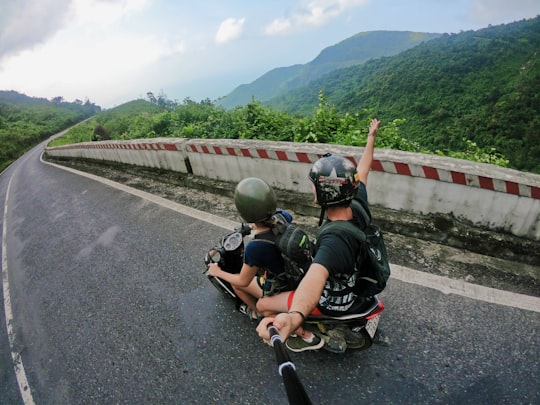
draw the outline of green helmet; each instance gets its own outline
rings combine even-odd
[[[251,223],[258,222],[262,222],[272,217],[277,207],[276,199],[273,189],[265,182],[257,177],[246,178],[239,182],[235,189],[234,198],[236,207],[239,213],[245,221]]]

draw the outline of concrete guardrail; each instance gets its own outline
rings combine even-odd
[[[418,214],[448,214],[477,226],[540,241],[540,175],[522,172],[491,165],[444,157],[376,148],[368,186],[370,205]],[[154,138],[145,140],[88,142],[57,147],[46,147],[45,155],[57,158],[81,158],[127,164],[191,174],[205,178],[235,183],[246,177],[253,176],[262,178],[277,189],[302,193],[311,193],[311,185],[306,176],[313,162],[326,152],[343,154],[356,164],[364,149],[360,147],[346,147],[337,145],[243,140],[215,139]]]

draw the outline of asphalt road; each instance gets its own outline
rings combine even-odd
[[[152,200],[40,162],[41,146],[31,151],[0,175],[3,239],[3,310],[0,316],[0,404],[284,404],[287,400],[272,349],[262,344],[254,331],[256,324],[234,310],[234,304],[212,287],[203,274],[203,257],[207,249],[226,231],[204,216],[175,205]],[[540,312],[450,294],[393,278],[381,297],[385,304],[380,326],[390,344],[373,346],[369,351],[338,355],[323,351],[291,354],[312,401],[319,404],[536,404],[540,403],[539,336]],[[21,363],[13,363],[12,354],[21,355]],[[27,389],[19,389],[20,380],[27,381]]]

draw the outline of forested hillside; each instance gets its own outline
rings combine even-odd
[[[516,169],[540,173],[540,17],[537,18],[484,29],[443,36],[424,43],[395,56],[369,61],[364,64],[334,71],[300,88],[269,101],[268,105],[290,113],[311,114],[314,110],[321,90],[340,113],[351,113],[369,109],[385,122],[404,118],[399,134],[412,141],[419,142],[422,148],[433,151],[465,151],[475,142],[480,148],[497,150],[509,159],[509,165]]]
[[[229,139],[246,139],[337,144],[343,145],[364,146],[367,139],[368,127],[372,117],[371,112],[363,111],[353,114],[339,114],[334,106],[329,104],[322,93],[318,98],[319,103],[311,117],[292,115],[263,106],[260,102],[254,101],[245,106],[239,106],[229,111],[217,106],[208,99],[198,103],[186,98],[182,104],[168,100],[164,95],[157,99],[149,91],[147,100],[135,100],[98,114],[93,118],[70,129],[67,134],[52,141],[49,146],[58,146],[66,144],[104,140],[108,139],[121,140],[162,137]],[[399,120],[385,122],[380,129],[376,147],[406,151],[430,153],[414,142],[408,141],[399,135]],[[480,149],[475,145],[471,145],[471,149],[454,157],[507,166],[507,161],[504,157],[487,150]],[[449,156],[454,156],[453,152],[449,152]]]
[[[287,67],[280,67],[270,71],[251,83],[239,86],[226,96],[218,100],[217,104],[226,108],[232,108],[239,105],[246,105],[254,99],[258,101],[265,101],[296,88],[303,86],[327,73],[337,69],[363,63],[371,59],[386,56],[392,56],[426,41],[439,37],[441,34],[400,31],[371,31],[357,34],[323,50],[315,59],[306,64],[299,64]]]
[[[51,136],[91,116],[100,111],[99,107],[87,101],[66,102],[60,97],[50,100],[39,98],[32,98],[14,91],[0,91],[0,172],[27,150]]]

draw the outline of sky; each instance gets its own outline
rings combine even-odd
[[[0,90],[14,90],[32,97],[63,97],[66,101],[87,100],[104,108],[110,108],[135,99],[145,98],[148,91],[181,102],[187,98],[196,101],[206,99],[215,100],[230,93],[239,85],[251,82],[274,68],[309,63],[324,49],[360,32],[382,30],[446,33],[457,33],[536,17],[540,12],[540,0],[195,0],[0,0]]]

